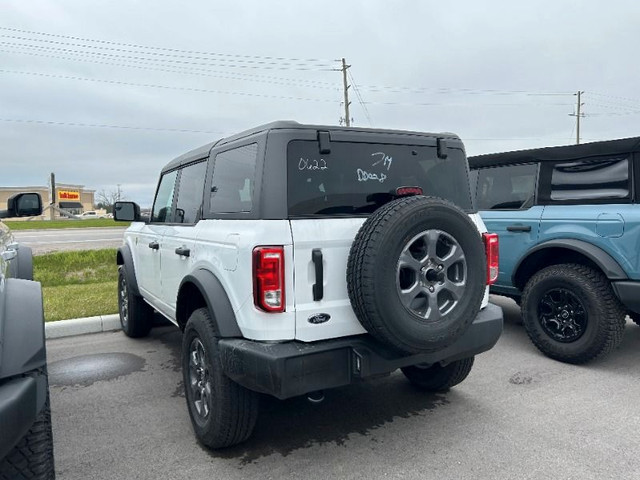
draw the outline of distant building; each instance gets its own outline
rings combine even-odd
[[[85,211],[94,210],[94,200],[95,190],[86,189],[83,185],[63,184],[57,183],[55,203],[58,207],[67,211],[73,214],[79,214]],[[0,187],[0,209],[6,209],[8,198],[15,194],[23,192],[32,192],[39,193],[42,197],[44,208],[52,203],[50,186],[25,186],[23,187]],[[44,217],[49,218],[46,213]]]

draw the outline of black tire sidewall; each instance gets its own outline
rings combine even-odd
[[[0,479],[28,478],[33,479],[55,479],[54,452],[54,445],[52,427],[50,401],[50,391],[46,366],[41,373],[45,376],[46,390],[45,403],[31,427],[12,449],[6,454],[4,458],[0,458]]]
[[[189,385],[190,380],[189,375],[190,350],[192,341],[197,338],[202,342],[205,354],[205,364],[211,378],[212,390],[212,396],[215,404],[216,376],[222,372],[218,372],[220,362],[217,353],[217,338],[211,334],[203,323],[203,317],[197,310],[190,318],[185,328],[182,343],[182,364],[183,380],[185,388],[185,396],[188,406],[189,412],[196,435],[199,438],[206,436],[211,429],[216,415],[216,404],[210,405],[210,412],[208,417],[203,421],[194,409],[194,400]]]
[[[474,356],[449,363],[445,366],[438,364],[433,365],[427,368],[422,368],[419,366],[413,366],[405,367],[401,369],[406,378],[416,387],[422,390],[434,392],[441,391],[445,391],[465,380],[469,374],[474,364]]]
[[[126,335],[132,338],[138,338],[146,336],[151,331],[153,310],[150,305],[147,304],[142,297],[135,294],[132,289],[131,285],[127,280],[127,271],[125,266],[120,266],[118,278],[118,305],[121,328]],[[122,283],[125,283],[127,288],[128,310],[128,318],[125,324],[123,320],[121,294]]]
[[[183,336],[181,361],[185,388],[185,397],[194,430],[199,441],[209,448],[223,448],[245,441],[252,433],[258,414],[258,394],[245,388],[234,382],[224,374],[219,347],[219,339],[216,334],[207,308],[199,308],[192,313],[185,327]],[[193,395],[189,386],[189,360],[191,343],[195,338],[199,339],[204,347],[205,363],[211,384],[211,402],[209,415],[204,420],[198,415],[193,402]]]
[[[597,293],[591,289],[585,279],[578,280],[572,276],[566,275],[555,269],[552,274],[536,281],[527,292],[526,303],[522,308],[523,321],[528,333],[536,345],[545,353],[553,357],[578,357],[591,350],[598,339],[603,307],[599,301]],[[557,288],[567,290],[578,298],[587,314],[587,325],[583,334],[576,340],[572,342],[561,342],[552,338],[543,328],[539,317],[538,308],[540,301],[548,291]]]
[[[128,303],[128,317],[126,323],[124,319],[122,300],[122,295],[121,295],[123,283],[126,284],[126,276],[124,271],[124,267],[121,266],[118,270],[118,307],[121,327],[123,331],[127,334],[129,334],[129,325],[131,317],[131,306],[130,289],[128,284],[126,285],[127,289]]]

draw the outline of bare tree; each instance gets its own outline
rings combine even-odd
[[[113,206],[115,202],[121,200],[123,197],[123,193],[119,184],[116,190],[108,190],[103,189],[96,193],[96,197],[97,201],[96,206],[99,208],[104,208],[109,213],[113,213]]]

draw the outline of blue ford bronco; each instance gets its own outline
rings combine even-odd
[[[14,242],[8,227],[0,221],[0,480],[31,479],[54,479],[53,443],[46,364],[42,295],[40,283],[33,281],[33,267],[31,250]],[[7,210],[0,210],[0,218],[33,216],[42,213],[42,201],[37,193],[22,193],[9,198]]]
[[[469,157],[476,194],[476,203],[488,230],[499,234],[499,277],[491,289],[492,293],[513,297],[521,306],[523,322],[529,336],[538,349],[551,358],[570,363],[583,363],[614,350],[621,342],[627,313],[635,323],[640,324],[640,207],[640,141],[640,137],[576,145],[518,151]]]

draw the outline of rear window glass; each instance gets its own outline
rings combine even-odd
[[[407,186],[421,187],[425,195],[436,196],[449,200],[468,211],[472,209],[466,157],[461,149],[448,148],[446,159],[437,158],[436,147],[373,143],[332,142],[330,154],[320,154],[317,141],[290,141],[288,148],[288,207],[290,216],[369,214],[390,200],[390,196],[398,187]]]

